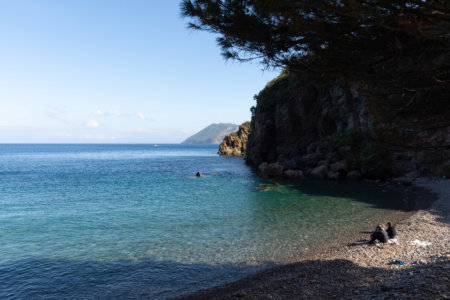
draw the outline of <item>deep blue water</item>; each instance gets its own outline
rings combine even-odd
[[[349,232],[385,220],[401,206],[401,196],[377,187],[360,183],[306,182],[297,184],[260,179],[240,158],[217,156],[217,145],[23,145],[0,145],[0,298],[39,299],[163,298],[234,280],[272,265],[294,260],[306,252]],[[207,175],[201,178],[194,176],[198,170]]]

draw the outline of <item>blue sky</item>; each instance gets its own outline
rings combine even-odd
[[[75,1],[45,0],[0,0],[0,143],[177,143],[212,123],[227,122],[238,124],[250,119],[250,108],[254,103],[253,96],[277,75],[278,71],[263,71],[260,64],[241,64],[224,60],[212,34],[185,29],[188,20],[180,16],[179,1],[172,0],[122,1],[79,0]]]

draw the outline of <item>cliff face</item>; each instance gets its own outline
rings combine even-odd
[[[448,103],[449,95],[439,95],[430,100],[420,95],[411,103],[403,103],[401,99],[388,97],[380,91],[373,92],[366,86],[336,81],[326,84],[291,74],[284,73],[273,81],[256,97],[257,105],[253,110],[251,125],[252,130],[248,140],[246,155],[246,161],[252,165],[259,166],[260,172],[291,177],[311,176],[317,178],[382,178],[402,176],[413,177],[421,175],[450,176],[450,107]]]
[[[250,122],[245,122],[239,126],[238,132],[234,132],[225,136],[223,142],[220,144],[218,154],[226,156],[245,156],[246,148],[248,137],[250,130]]]

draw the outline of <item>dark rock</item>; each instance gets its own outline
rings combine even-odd
[[[302,157],[301,160],[302,164],[306,166],[311,167],[317,166],[319,162],[323,157],[323,155],[319,153],[310,153],[312,154],[308,154]]]
[[[348,174],[347,172],[346,179],[351,180],[357,180],[361,179],[362,176],[360,172],[355,170],[354,171],[350,171]]]
[[[327,176],[327,178],[336,180],[340,178],[340,176],[339,172],[335,171],[328,171]]]
[[[311,171],[311,176],[316,179],[322,179],[326,178],[328,171],[328,169],[326,165],[322,165],[315,168]]]
[[[315,153],[317,152],[318,148],[318,144],[316,143],[312,143],[308,145],[306,151],[308,154]]]
[[[299,170],[294,170],[290,169],[283,172],[284,176],[288,178],[303,179],[304,177],[303,171]]]
[[[317,164],[318,166],[325,165],[328,167],[329,165],[329,160],[325,160],[327,159],[323,160],[320,160]]]
[[[279,176],[283,174],[283,168],[280,164],[276,163],[270,163],[264,162],[260,164],[258,168],[262,175],[265,176]]]
[[[412,180],[409,178],[405,176],[406,177],[398,177],[391,180],[393,184],[408,186],[412,184]]]
[[[348,170],[348,165],[346,160],[342,160],[331,164],[330,166],[330,170],[336,172],[347,172]]]

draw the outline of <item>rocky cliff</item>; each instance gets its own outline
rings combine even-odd
[[[355,83],[344,82],[339,80],[323,82],[303,76],[283,72],[280,76],[271,82],[255,98],[258,104],[252,109],[251,132],[248,140],[245,158],[248,163],[258,167],[263,174],[277,176],[327,178],[336,179],[343,178],[356,179],[361,177],[370,178],[382,178],[397,177],[410,178],[422,175],[450,176],[450,106],[448,93],[427,95],[418,93],[412,98],[392,96],[387,92]]]
[[[220,144],[218,154],[226,156],[245,156],[246,148],[248,137],[250,130],[250,122],[248,121],[240,125],[238,131],[233,133],[225,135],[223,142]]]

